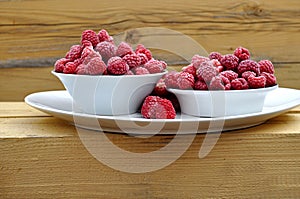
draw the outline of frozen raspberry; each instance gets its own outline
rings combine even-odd
[[[145,64],[144,65],[145,68],[151,73],[159,73],[163,71],[164,71],[166,64],[164,61],[154,60],[156,59],[152,59],[150,60]]]
[[[95,51],[92,47],[87,47],[83,49],[81,56],[82,63],[86,65],[92,58],[96,57],[100,57],[102,60],[102,58],[99,52]]]
[[[92,30],[86,30],[84,31],[83,32],[81,38],[81,44],[82,42],[82,41],[87,40],[91,42],[94,48],[99,42],[99,39],[96,33]]]
[[[259,75],[260,72],[258,63],[256,61],[250,60],[243,60],[245,61],[241,61],[237,68],[237,71],[239,75],[242,75],[243,72],[248,71],[252,71]]]
[[[176,117],[176,113],[171,101],[167,99],[161,98],[158,96],[148,96],[144,101],[141,109],[141,113],[144,118],[151,119],[173,119]]]
[[[66,63],[70,62],[72,60],[70,60],[66,58],[62,58],[60,59],[59,59],[55,62],[54,67],[55,72],[57,72],[62,73],[65,67]]]
[[[260,70],[260,72],[266,72],[272,74],[274,74],[274,67],[271,61],[267,60],[262,60],[258,62]]]
[[[194,66],[196,68],[198,68],[202,63],[211,60],[207,57],[201,56],[197,54],[193,56],[191,62]]]
[[[266,87],[277,85],[276,84],[277,81],[275,76],[274,74],[266,73],[268,72],[263,72],[262,71],[261,76],[264,76],[266,79]]]
[[[82,48],[81,45],[73,45],[67,53],[65,57],[68,59],[70,59],[72,61],[81,57]]]
[[[139,64],[142,65],[143,65],[149,61],[146,55],[142,53],[137,53],[137,54],[140,58],[141,63]]]
[[[217,74],[217,70],[210,61],[205,61],[207,62],[203,62],[199,67],[196,72],[197,78],[201,80],[203,79],[206,82],[210,82],[212,78],[216,76]]]
[[[134,70],[136,75],[141,75],[150,74],[150,73],[146,68],[142,67],[138,67],[134,68]]]
[[[104,74],[107,68],[105,64],[100,57],[95,57],[94,59],[93,57],[87,65],[82,64],[78,66],[76,70],[77,74],[86,75],[99,75]]]
[[[128,64],[130,68],[134,68],[140,66],[141,64],[141,57],[138,55],[134,53],[133,54],[129,54],[125,55],[122,59]]]
[[[140,44],[138,44],[135,51],[136,53],[140,53],[145,54],[148,60],[151,60],[152,58],[152,54],[150,50],[146,48],[145,47],[144,45]]]
[[[238,74],[235,72],[231,70],[227,70],[222,72],[218,75],[221,75],[229,79],[229,81],[231,81],[237,78],[238,78]]]
[[[179,87],[179,89],[193,89],[195,81],[195,79],[193,75],[187,72],[180,72],[178,76],[177,83]]]
[[[99,42],[107,41],[108,42],[113,43],[113,37],[111,37],[105,29],[103,29],[99,31],[97,35],[99,40]]]
[[[209,89],[212,90],[229,90],[231,87],[230,81],[225,77],[223,76],[217,76],[213,77],[209,85]]]
[[[222,72],[224,69],[224,68],[221,64],[217,59],[214,59],[210,60],[210,61],[215,68],[217,69],[218,73]]]
[[[66,64],[64,68],[63,73],[70,74],[75,74],[76,72],[77,65],[73,62],[70,62],[66,63]]]
[[[125,42],[121,42],[118,46],[116,51],[116,55],[120,57],[122,57],[126,55],[127,54],[132,54],[134,53],[132,48],[129,44]]]
[[[187,72],[193,75],[194,76],[196,76],[196,69],[193,64],[191,64],[182,68],[182,72]]]
[[[158,82],[156,84],[153,91],[155,95],[162,96],[166,96],[168,93],[167,88],[165,83],[165,79],[164,78],[160,78]]]
[[[232,54],[228,54],[223,56],[222,57],[220,61],[222,65],[227,69],[225,70],[232,70],[234,71],[237,67],[239,64],[239,58]]]
[[[202,80],[196,80],[194,85],[194,89],[197,90],[208,90],[208,88],[207,83]]]
[[[165,75],[165,83],[168,89],[169,88],[178,88],[177,80],[179,75],[179,72],[173,71],[169,72]]]
[[[246,80],[248,80],[248,77],[251,76],[256,76],[256,73],[252,71],[246,71],[242,73],[241,77],[245,79]]]
[[[231,89],[236,90],[240,90],[247,89],[249,88],[248,83],[246,80],[247,79],[241,78],[237,78],[231,81]]]
[[[93,46],[91,42],[87,40],[83,40],[82,42],[81,40],[81,47],[82,51],[85,47],[93,47]]]
[[[209,55],[209,59],[211,60],[214,59],[218,59],[216,60],[221,61],[222,55],[221,53],[217,52],[211,52]]]
[[[250,76],[249,75],[248,80],[249,87],[254,89],[257,88],[264,88],[266,85],[266,78],[263,76],[253,77],[255,76]]]
[[[121,58],[117,56],[110,58],[107,63],[107,69],[110,74],[117,75],[122,75],[127,73],[129,69],[129,67],[127,63]]]
[[[106,63],[108,60],[108,59],[114,56],[115,56],[116,49],[115,45],[109,42],[106,41],[98,43],[96,47],[95,46],[95,50],[99,52],[102,57],[102,58]]]
[[[235,56],[239,58],[239,62],[240,61],[246,60],[250,58],[250,54],[249,50],[243,47],[239,47],[235,49],[234,54]]]
[[[135,75],[135,74],[132,70],[128,70],[125,74],[126,75]]]

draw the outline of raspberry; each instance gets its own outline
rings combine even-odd
[[[141,75],[150,74],[150,73],[146,68],[142,67],[138,67],[134,68],[134,70],[136,75]]]
[[[197,90],[208,90],[208,88],[207,83],[201,80],[196,80],[196,81],[194,85],[194,89]]]
[[[152,54],[150,50],[144,47],[144,45],[140,44],[138,44],[135,51],[136,53],[140,53],[145,54],[148,60],[151,60],[152,58]]]
[[[168,93],[167,88],[165,83],[165,79],[163,78],[161,78],[156,84],[153,91],[154,93],[155,94],[159,96],[166,96]]]
[[[105,72],[107,68],[105,64],[100,57],[95,57],[94,59],[93,57],[87,65],[82,64],[78,66],[76,71],[78,75],[79,74],[84,75],[84,74],[89,75],[99,75],[105,73]]]
[[[242,73],[241,77],[245,79],[246,80],[248,80],[248,77],[251,76],[256,76],[256,73],[252,71],[246,71]]]
[[[165,68],[166,64],[164,61],[154,60],[156,59],[152,59],[150,60],[145,64],[144,65],[145,68],[151,73],[158,73],[162,72]]]
[[[138,55],[134,53],[133,54],[129,54],[125,55],[122,59],[128,64],[130,68],[134,68],[140,66],[141,64],[141,57]]]
[[[176,113],[171,101],[167,99],[161,98],[158,96],[148,96],[144,101],[141,109],[141,113],[144,118],[151,119],[173,119],[176,117]]]
[[[68,59],[70,59],[72,61],[81,57],[82,48],[81,45],[73,45],[67,53],[65,57]]]
[[[210,60],[210,61],[215,68],[217,69],[218,73],[222,72],[224,69],[224,68],[221,64],[217,59],[214,59]]]
[[[178,76],[177,83],[180,89],[193,89],[195,81],[195,79],[193,75],[187,72],[180,72]]]
[[[191,64],[182,68],[182,72],[187,72],[193,75],[194,76],[196,76],[196,69],[193,64]]]
[[[70,74],[75,74],[76,72],[77,65],[73,62],[70,62],[66,63],[66,64],[64,68],[63,73]]]
[[[212,90],[229,90],[231,87],[230,81],[225,77],[223,76],[217,76],[213,77],[209,85],[209,89]]]
[[[222,56],[223,55],[218,52],[211,52],[209,55],[209,59],[212,60],[213,59],[217,59],[219,62],[221,60]]]
[[[196,72],[197,78],[201,80],[203,79],[206,82],[210,82],[213,77],[217,75],[217,71],[215,67],[213,66],[212,62],[208,61],[204,62],[199,66],[199,67]]]
[[[96,33],[92,30],[86,30],[84,31],[83,32],[81,38],[81,43],[85,40],[87,40],[91,42],[94,48],[99,42],[99,39]]]
[[[246,80],[247,79],[241,78],[237,78],[231,81],[231,88],[234,90],[238,90],[247,89],[249,88],[248,83]]]
[[[165,83],[168,89],[169,88],[178,88],[177,80],[179,75],[179,73],[175,71],[170,71],[172,72],[168,72],[165,76]]]
[[[194,66],[196,68],[197,68],[204,62],[209,61],[209,58],[207,57],[201,56],[197,54],[193,56],[191,62]]]
[[[263,76],[253,77],[255,76],[249,76],[248,79],[248,83],[250,88],[264,88],[266,85],[266,78]]]
[[[225,70],[232,70],[234,71],[237,67],[239,64],[239,58],[232,54],[228,54],[223,56],[222,57],[220,61],[222,65],[227,69]]]
[[[139,64],[142,65],[143,65],[148,62],[148,59],[146,55],[142,53],[137,53],[137,54],[140,58],[141,63]]]
[[[277,81],[275,76],[276,75],[265,72],[262,72],[261,75],[262,77],[263,75],[266,79],[266,87],[272,86],[276,85],[276,81]]]
[[[96,57],[100,57],[102,59],[101,55],[91,47],[85,47],[82,52],[81,57],[82,63],[86,65],[92,58]]]
[[[135,75],[133,71],[132,70],[128,70],[125,74],[126,75]]]
[[[272,74],[274,74],[274,67],[271,61],[267,60],[262,60],[258,62],[260,70],[260,72],[266,72]]]
[[[99,31],[97,35],[99,40],[99,42],[107,41],[108,42],[113,43],[113,37],[111,37],[105,29],[103,29]]]
[[[237,71],[239,75],[242,75],[243,72],[248,71],[252,71],[259,75],[260,71],[259,73],[259,66],[257,62],[252,60],[243,60],[245,61],[241,61],[237,68]]]
[[[238,74],[235,72],[231,70],[227,70],[222,72],[218,75],[221,75],[225,77],[230,81],[234,80],[234,79],[238,78]]]
[[[59,59],[55,62],[54,67],[55,72],[57,72],[62,73],[65,67],[66,63],[70,62],[72,60],[70,60],[66,58],[62,58],[60,59]]]
[[[115,55],[116,48],[114,44],[113,44],[109,42],[106,41],[98,43],[96,47],[95,46],[95,50],[99,52],[102,57],[102,58],[106,63],[107,61],[107,60]]]
[[[108,60],[107,66],[107,69],[110,74],[117,75],[122,75],[128,72],[129,68],[128,64],[121,58],[117,56],[113,57]]]
[[[87,40],[83,40],[81,43],[81,48],[84,49],[86,47],[90,47],[88,46],[93,47],[92,43],[91,42]]]
[[[234,54],[235,56],[239,58],[239,62],[240,61],[246,60],[250,58],[250,54],[249,50],[243,47],[239,47],[235,49]]]
[[[116,51],[116,55],[122,57],[126,55],[127,54],[132,54],[134,53],[132,48],[129,44],[125,42],[121,42],[118,46]]]

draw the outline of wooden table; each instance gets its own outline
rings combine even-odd
[[[0,102],[0,198],[235,198],[239,197],[248,198],[300,198],[300,192],[300,107],[295,108],[287,113],[272,119],[261,125],[255,127],[223,133],[214,148],[205,158],[198,159],[198,151],[206,134],[197,135],[188,150],[176,161],[170,165],[158,171],[138,174],[128,173],[115,170],[103,164],[94,158],[85,148],[78,136],[76,130],[72,125],[36,110],[21,102]],[[133,152],[145,152],[159,149],[169,142],[174,136],[156,136],[146,139],[132,137],[125,134],[118,134],[106,133],[107,137],[120,147]]]

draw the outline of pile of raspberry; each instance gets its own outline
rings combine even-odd
[[[104,28],[97,33],[92,30],[86,30],[82,32],[80,44],[71,46],[70,50],[66,53],[65,57],[60,59],[55,62],[54,67],[55,72],[68,74],[91,75],[140,75],[156,73],[160,73],[166,69],[167,65],[164,61],[157,60],[152,57],[151,51],[141,44],[137,45],[136,49],[133,49],[131,45],[125,42],[121,42],[119,45],[115,45],[113,38]]]
[[[197,55],[193,56],[190,64],[182,68],[181,72],[170,72],[165,76],[163,80],[160,80],[160,85],[164,84],[165,88],[187,89],[202,90],[231,90],[254,89],[268,87],[276,85],[276,78],[274,74],[274,67],[271,61],[267,60],[263,60],[257,61],[250,59],[250,54],[249,50],[243,47],[239,47],[234,50],[233,54],[229,54],[223,55],[218,52],[211,52],[208,57]]]

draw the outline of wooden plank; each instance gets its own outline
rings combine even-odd
[[[26,64],[31,66],[44,64],[49,65],[55,58],[62,57],[71,45],[79,42],[81,32],[85,29],[92,29],[96,31],[104,28],[114,35],[129,29],[143,27],[163,27],[178,31],[192,37],[208,51],[219,51],[225,54],[231,52],[235,47],[242,45],[249,48],[253,53],[254,57],[265,57],[277,62],[300,62],[299,58],[300,46],[299,30],[300,18],[299,11],[300,1],[294,0],[282,1],[278,0],[272,1],[267,0],[249,1],[218,0],[210,1],[204,1],[192,0],[187,3],[179,0],[171,1],[150,1],[143,0],[138,2],[131,0],[125,2],[104,0],[100,1],[93,0],[86,4],[82,4],[80,0],[46,1],[22,1],[0,1],[0,31],[1,35],[0,48],[0,54],[1,66],[21,66]],[[174,64],[177,60],[170,60]]]

